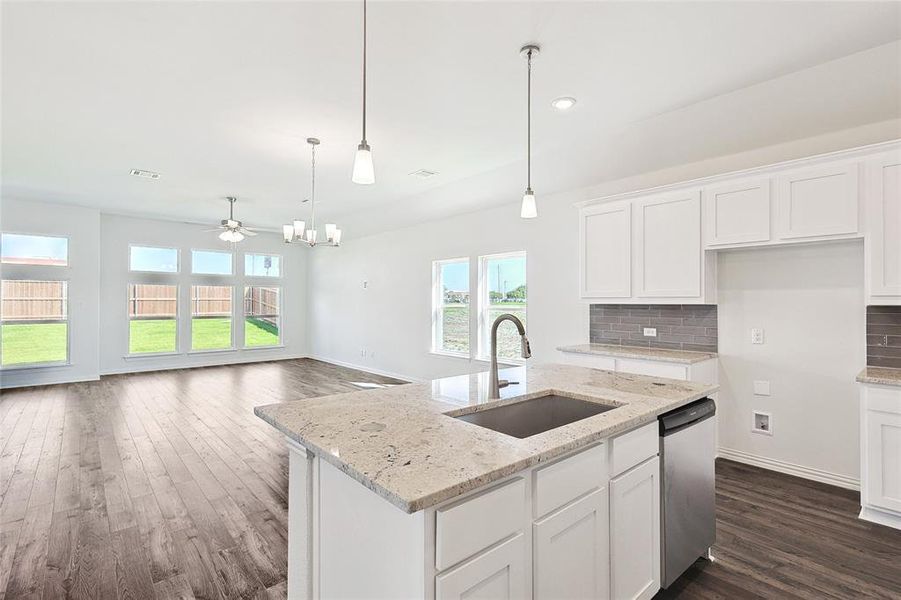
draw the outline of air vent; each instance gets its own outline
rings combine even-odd
[[[151,179],[160,179],[160,173],[139,169],[132,169],[129,173],[133,176]]]
[[[438,174],[438,172],[432,171],[425,169],[420,169],[408,174],[421,179],[427,179],[432,177]]]

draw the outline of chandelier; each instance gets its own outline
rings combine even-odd
[[[307,142],[311,147],[311,192],[310,203],[311,207],[310,228],[306,227],[306,221],[296,219],[290,224],[283,226],[283,237],[285,243],[301,243],[311,247],[322,246],[329,246],[336,247],[340,245],[342,232],[334,223],[326,223],[325,228],[325,240],[320,240],[316,226],[315,208],[316,174],[316,146],[320,145],[320,140],[316,138],[307,138]]]

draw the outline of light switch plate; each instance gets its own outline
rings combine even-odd
[[[766,380],[754,380],[753,383],[753,391],[754,395],[759,396],[770,396],[770,382]]]
[[[761,328],[751,328],[751,344],[764,344],[764,330]]]
[[[656,337],[657,335],[657,328],[646,327],[644,328],[643,329],[643,335],[647,337]]]

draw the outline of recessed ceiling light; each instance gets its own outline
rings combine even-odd
[[[427,179],[434,176],[438,174],[438,172],[433,171],[425,169],[420,169],[408,174],[422,179]]]
[[[152,179],[160,179],[160,173],[139,169],[132,169],[129,173],[133,176]]]
[[[551,104],[553,108],[559,111],[565,111],[572,108],[576,103],[576,99],[571,97],[561,97],[553,100]]]

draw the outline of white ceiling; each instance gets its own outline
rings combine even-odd
[[[350,182],[352,156],[360,137],[360,2],[242,2],[2,3],[2,195],[76,203],[111,212],[215,223],[225,211],[224,195],[238,195],[237,217],[252,225],[274,228],[307,210],[298,203],[309,190],[309,153],[304,138],[320,136],[317,206],[321,217],[343,224],[346,239],[382,227],[397,226],[518,200],[524,186],[525,66],[517,51],[524,42],[537,41],[544,48],[534,67],[533,185],[539,198],[553,192],[725,154],[901,116],[901,3],[717,2],[627,3],[577,2],[370,2],[369,140],[374,152],[377,184],[359,187]],[[549,101],[560,95],[575,95],[579,104],[569,113],[554,113]],[[130,177],[131,167],[162,172],[157,182]],[[440,175],[424,181],[407,174],[423,167]]]

